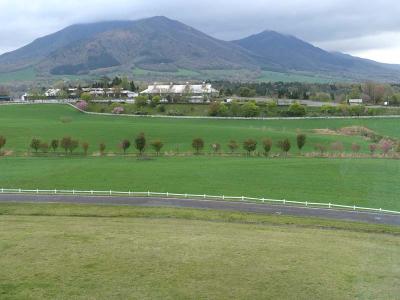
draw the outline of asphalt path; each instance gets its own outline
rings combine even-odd
[[[58,195],[39,195],[17,194],[0,194],[0,202],[29,203],[61,203],[84,204],[120,205],[131,206],[154,207],[172,207],[202,209],[232,211],[258,213],[264,214],[322,218],[349,221],[363,222],[379,224],[396,225],[400,226],[400,215],[381,213],[366,212],[342,210],[318,208],[290,206],[256,203],[209,200],[189,199],[160,198],[148,197],[121,197],[99,196]]]

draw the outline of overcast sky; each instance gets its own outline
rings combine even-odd
[[[215,37],[227,40],[236,39],[268,29],[294,35],[327,50],[343,52],[383,62],[400,64],[400,0],[316,0],[205,0],[192,2],[188,0],[67,0],[0,0],[0,54],[16,49],[32,41],[36,38],[51,33],[72,24],[105,20],[128,19],[133,20],[158,15],[163,15],[183,22]]]

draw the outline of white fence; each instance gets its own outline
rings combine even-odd
[[[196,194],[191,194],[165,193],[146,191],[148,192],[130,191],[126,192],[109,190],[105,191],[87,190],[73,190],[53,189],[49,190],[33,189],[11,189],[1,188],[0,193],[5,194],[26,194],[30,195],[34,194],[39,195],[65,195],[88,196],[132,197],[147,197],[168,198],[191,199],[211,200],[230,201],[252,202],[255,203],[265,203],[287,205],[302,207],[336,209],[359,211],[400,215],[399,211],[388,210],[380,208],[370,208],[355,206],[349,206],[330,203],[323,203],[291,201],[285,199],[281,200],[265,198],[256,198],[241,196],[242,197],[228,196],[225,195],[219,196],[203,194],[202,195]]]

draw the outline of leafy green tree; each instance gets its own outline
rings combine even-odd
[[[209,106],[209,108],[208,112],[209,116],[227,116],[228,114],[228,110],[227,106],[223,103],[219,102],[212,102]]]
[[[81,145],[84,152],[84,155],[87,155],[88,154],[89,144],[88,142],[83,142]]]
[[[106,147],[105,143],[100,143],[99,145],[99,149],[100,155],[104,155],[106,148]]]
[[[151,145],[155,151],[157,156],[159,156],[162,148],[163,148],[164,145],[162,141],[158,140],[156,140],[152,142]]]
[[[138,96],[137,98],[136,96],[135,103],[138,108],[142,108],[146,106],[147,106],[148,102],[147,103],[148,99],[146,96]]]
[[[239,102],[238,101],[234,101],[230,104],[229,108],[230,114],[235,117],[239,117],[241,114],[241,106]]]
[[[300,133],[299,135],[298,133],[296,140],[297,142],[297,146],[300,151],[302,150],[306,143],[307,136],[304,134]]]
[[[126,151],[130,148],[131,144],[131,142],[127,139],[125,139],[121,142],[120,146],[122,149],[124,153],[125,155],[126,153]]]
[[[231,153],[233,153],[239,148],[239,144],[234,140],[230,140],[228,144],[228,148],[229,148]]]
[[[161,98],[161,97],[157,95],[157,96],[152,97],[151,102],[151,106],[154,107],[155,107],[160,104]]]
[[[288,115],[294,117],[301,117],[306,115],[306,110],[305,106],[302,105],[296,102],[290,105],[288,111]]]
[[[72,152],[71,149],[74,148],[73,145],[74,143],[71,137],[63,137],[61,140],[60,144],[61,148],[63,148],[66,154],[68,151]],[[77,147],[76,145],[75,149]]]
[[[48,153],[49,148],[49,144],[45,142],[41,142],[39,147],[42,152],[44,153]]]
[[[82,93],[80,97],[81,99],[82,100],[87,102],[91,102],[89,101],[93,100],[93,98],[91,94],[86,92],[84,93]]]
[[[246,102],[241,108],[242,116],[247,117],[257,117],[260,113],[260,109],[255,102]]]
[[[6,138],[4,136],[0,136],[0,151],[6,144]]]
[[[192,143],[192,147],[195,149],[196,153],[197,154],[201,153],[200,152],[204,147],[204,140],[200,138],[197,138],[193,139]]]
[[[318,143],[319,144],[315,144],[314,147],[315,150],[320,152],[321,156],[322,155],[327,151],[327,146],[326,146],[322,144]]]
[[[58,150],[59,144],[59,140],[53,139],[50,144],[50,145],[53,150],[53,152],[56,152],[57,148]]]
[[[278,141],[277,145],[282,151],[283,153],[284,151],[285,155],[287,155],[291,148],[291,144],[289,140],[289,139],[286,138],[286,139],[279,141]]]
[[[69,150],[71,154],[72,154],[74,150],[76,150],[79,146],[79,141],[77,140],[71,140],[71,145],[70,143]]]
[[[248,139],[243,142],[243,148],[247,151],[249,156],[251,155],[251,153],[255,151],[257,147],[257,141],[253,139]]]
[[[256,96],[256,91],[247,87],[242,87],[240,88],[238,93],[240,97],[252,97]]]
[[[262,142],[263,144],[264,154],[265,156],[269,156],[270,151],[271,153],[272,145],[272,140],[269,138],[265,138],[265,140],[264,138]]]
[[[35,138],[34,138],[31,140],[30,147],[36,151],[34,152],[38,152],[39,148],[40,148],[41,142],[39,139]]]
[[[139,151],[140,155],[142,155],[144,153],[146,145],[146,139],[144,133],[140,133],[135,139],[135,146],[138,151]]]

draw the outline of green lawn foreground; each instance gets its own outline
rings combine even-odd
[[[164,208],[144,208],[80,205],[32,204],[12,204],[0,204],[0,299],[228,299],[394,299],[399,295],[400,265],[400,235],[397,227],[251,214]]]

